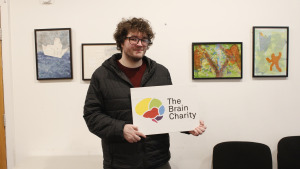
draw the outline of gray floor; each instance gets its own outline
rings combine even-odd
[[[41,157],[31,157],[27,159],[23,162],[14,168],[15,169],[98,169],[102,168],[102,157],[100,156],[91,155],[89,156],[61,156]]]

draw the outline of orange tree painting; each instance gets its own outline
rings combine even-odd
[[[242,78],[242,42],[232,42],[230,43],[192,43],[193,57],[193,79],[220,79],[224,78],[231,79]]]

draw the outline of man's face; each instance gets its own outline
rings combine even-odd
[[[127,58],[125,59],[129,59],[132,61],[140,61],[143,57],[145,55],[146,51],[148,48],[148,46],[143,45],[141,41],[142,40],[139,40],[137,44],[131,44],[129,38],[126,38],[124,42],[121,46],[122,46],[122,55]],[[147,39],[148,38],[146,34],[139,32],[129,32],[127,36],[128,37],[132,37],[140,39]]]

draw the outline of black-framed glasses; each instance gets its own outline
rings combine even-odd
[[[129,39],[129,43],[132,45],[136,45],[140,42],[138,41],[141,41],[142,46],[147,46],[152,43],[151,42],[149,39],[145,39],[144,37],[144,39],[140,39],[136,37],[125,37]]]

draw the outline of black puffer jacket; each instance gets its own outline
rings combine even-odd
[[[150,135],[136,143],[128,143],[123,136],[123,128],[125,124],[132,124],[132,112],[130,96],[130,90],[133,86],[127,77],[119,68],[116,62],[121,58],[121,54],[115,54],[103,63],[93,74],[87,94],[84,109],[84,118],[90,131],[102,139],[102,145],[104,160],[103,164],[105,169],[152,169],[164,164],[170,159],[169,144],[169,134]],[[172,84],[169,72],[165,67],[144,56],[144,60],[147,64],[147,68],[142,78],[141,86],[149,86],[170,85]]]

